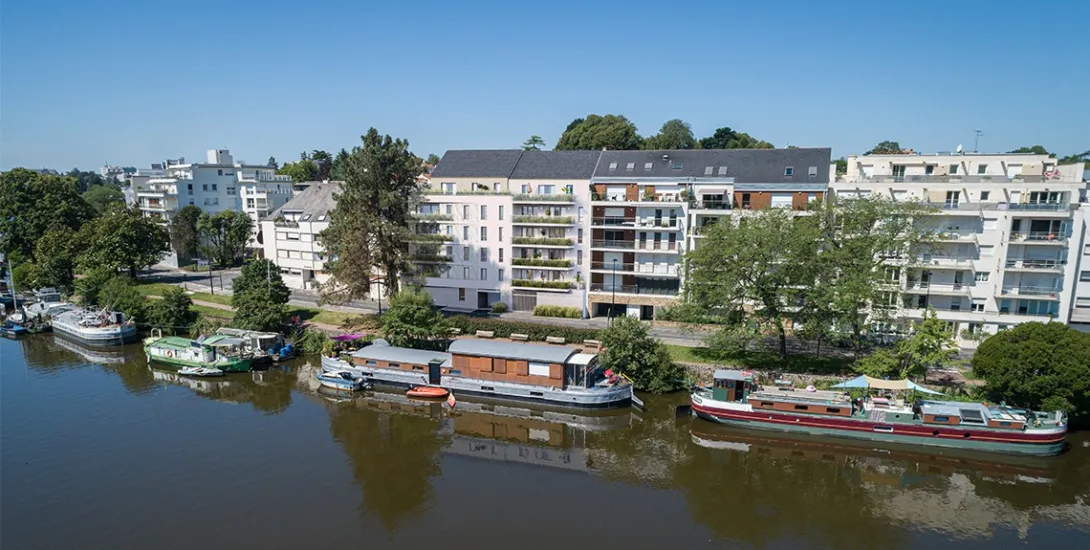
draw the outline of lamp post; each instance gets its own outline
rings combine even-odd
[[[612,325],[612,320],[615,308],[616,286],[616,281],[617,261],[618,261],[615,257],[612,261],[613,268],[612,281],[612,292],[611,305],[609,319],[609,324]]]

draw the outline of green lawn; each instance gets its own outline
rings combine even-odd
[[[769,371],[780,371],[794,373],[821,374],[842,374],[850,372],[851,359],[830,358],[826,357],[818,358],[800,355],[791,355],[783,360],[775,353],[750,351],[737,353],[730,353],[703,347],[690,347],[674,345],[666,345],[671,357],[678,362],[705,364]]]
[[[233,318],[233,313],[230,311],[207,306],[194,305],[191,306],[191,310],[207,317],[212,317],[229,321]]]
[[[161,296],[168,290],[172,288],[181,288],[176,285],[165,283],[141,283],[136,285],[137,289],[146,296],[152,295]]]

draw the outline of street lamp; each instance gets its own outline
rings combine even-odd
[[[609,324],[612,325],[612,319],[614,312],[615,308],[616,286],[617,259],[615,257],[612,261],[613,266],[612,285],[612,292],[611,305],[609,317]]]

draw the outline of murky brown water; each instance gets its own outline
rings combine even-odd
[[[1071,451],[1051,459],[997,459],[979,455],[937,455],[925,448],[872,447],[824,439],[786,438],[724,428],[697,420],[673,419],[671,405],[685,398],[650,399],[647,412],[574,413],[462,398],[453,413],[440,405],[409,402],[394,392],[344,399],[319,393],[312,382],[314,368],[303,359],[281,369],[209,380],[187,380],[147,366],[138,345],[119,352],[90,352],[51,334],[18,341],[0,340],[0,545],[4,548],[274,548],[347,546],[373,548],[680,548],[703,547],[776,548],[1077,548],[1090,542],[1090,438],[1074,434]]]

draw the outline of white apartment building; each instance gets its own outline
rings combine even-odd
[[[260,221],[264,257],[272,260],[280,267],[283,280],[289,288],[311,290],[328,281],[329,277],[323,269],[327,256],[317,236],[329,226],[329,213],[335,206],[333,194],[341,189],[338,183],[314,183]]]
[[[148,216],[157,217],[167,224],[179,209],[191,204],[212,215],[225,210],[245,212],[255,221],[255,226],[260,228],[260,220],[293,197],[291,177],[277,174],[273,168],[235,162],[228,149],[207,150],[206,163],[187,163],[184,158],[174,159],[153,166],[151,170],[139,170],[132,177],[127,197],[131,204],[136,204]],[[261,248],[260,239],[256,230],[251,246]]]
[[[1055,158],[1036,154],[913,153],[848,156],[846,174],[836,176],[829,189],[842,199],[870,195],[928,202],[938,210],[931,224],[939,240],[910,267],[896,273],[905,294],[899,312],[902,320],[921,319],[929,305],[954,326],[963,347],[974,347],[979,332],[991,333],[1027,321],[1073,322],[1079,319],[1090,319],[1090,299],[1089,287],[1076,287],[1085,265],[1087,236],[1086,219],[1090,206],[1084,202],[1086,185],[1081,164],[1057,166]]]

